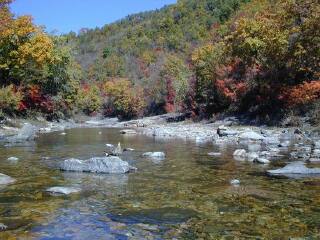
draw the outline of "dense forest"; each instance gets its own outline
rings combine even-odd
[[[90,115],[100,112],[106,116],[116,116],[126,119],[169,112],[189,112],[194,119],[212,118],[224,114],[243,114],[263,122],[284,118],[287,114],[308,116],[311,123],[316,123],[320,115],[320,27],[320,3],[316,0],[299,1],[295,0],[179,0],[176,4],[167,6],[159,10],[132,15],[116,22],[97,29],[83,29],[78,33],[71,33],[61,36],[50,36],[42,29],[32,24],[32,18],[27,16],[15,17],[10,11],[10,0],[0,0],[0,97],[1,115],[33,116],[40,112],[50,119],[70,117],[78,113],[84,113]]]

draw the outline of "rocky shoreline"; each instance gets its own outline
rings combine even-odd
[[[319,134],[311,129],[303,130],[296,128],[284,128],[260,126],[248,126],[240,124],[235,117],[213,122],[200,122],[196,123],[189,120],[182,114],[168,114],[123,122],[118,121],[116,118],[84,118],[80,121],[76,122],[72,120],[55,122],[47,122],[43,120],[32,121],[20,120],[7,120],[0,125],[0,141],[7,145],[33,141],[38,134],[54,132],[61,132],[61,134],[67,134],[63,131],[73,128],[120,128],[119,134],[132,135],[141,134],[160,139],[178,138],[190,141],[194,141],[198,144],[211,142],[218,146],[231,145],[237,148],[233,156],[236,161],[248,161],[260,164],[269,164],[276,160],[284,157],[288,158],[288,163],[297,162],[297,164],[289,165],[284,169],[283,174],[320,174],[320,170],[316,169],[308,170],[305,164],[316,163],[320,163],[320,139]],[[212,152],[207,155],[214,157],[220,157],[220,152]],[[270,174],[282,174],[281,169],[275,172],[269,171]]]

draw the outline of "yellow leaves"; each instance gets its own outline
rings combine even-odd
[[[27,42],[18,47],[18,60],[19,64],[23,65],[24,64],[30,60],[32,60],[40,67],[47,63],[52,63],[53,59],[53,43],[49,37],[44,34],[40,32],[36,34]]]
[[[200,48],[199,48],[193,52],[191,59],[192,59],[192,62],[199,62],[203,57],[203,56],[207,55],[213,51],[214,47],[212,44],[208,44],[204,46]]]
[[[115,80],[109,81],[105,83],[103,88],[105,93],[109,100],[108,101],[115,109],[116,114],[118,114],[124,118],[137,116],[141,114],[145,106],[145,102],[143,96],[143,92],[141,88],[134,88],[131,83],[128,79],[117,79]]]
[[[25,71],[25,64],[33,65],[40,70],[44,69],[47,64],[53,63],[54,57],[53,58],[54,52],[53,53],[54,46],[52,40],[40,29],[33,24],[31,16],[22,16],[15,19],[10,15],[10,20],[6,19],[6,25],[0,28],[0,48],[3,49],[0,58],[0,69],[10,70],[15,69],[20,71]],[[24,75],[20,73],[17,77]],[[2,15],[0,15],[0,20],[1,19]]]

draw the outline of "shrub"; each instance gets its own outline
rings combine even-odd
[[[296,86],[286,89],[282,97],[290,106],[294,106],[306,104],[314,101],[320,98],[320,81],[312,81],[310,82],[305,82]]]
[[[9,86],[1,88],[0,89],[0,108],[3,112],[8,114],[12,114],[16,113],[19,109],[22,98],[22,94],[21,94],[20,90],[14,89],[16,88],[12,85],[9,85]]]
[[[105,111],[106,115],[116,115],[121,118],[126,119],[141,116],[143,113],[146,104],[143,97],[143,92],[141,88],[134,88],[130,82],[126,79],[121,79],[117,80],[109,81],[104,84],[104,93],[106,97],[105,107]]]
[[[89,85],[84,85],[79,91],[77,103],[79,109],[84,112],[84,113],[89,115],[96,112],[100,110],[102,106],[102,99],[101,97],[99,88],[95,85],[87,86]]]

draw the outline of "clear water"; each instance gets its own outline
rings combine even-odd
[[[9,147],[0,146],[0,172],[16,178],[17,183],[0,188],[0,222],[8,226],[7,230],[0,233],[0,239],[158,239],[285,239],[302,237],[306,239],[320,239],[320,178],[293,179],[279,178],[271,178],[265,175],[265,169],[283,165],[280,161],[269,167],[243,162],[238,162],[232,159],[233,146],[219,148],[210,143],[200,145],[180,140],[157,140],[149,137],[120,135],[118,129],[71,129],[62,137],[59,132],[39,136],[36,143],[23,146]],[[103,156],[106,143],[117,144],[120,141],[123,147],[133,148],[137,151],[127,153],[123,158],[139,169],[137,172],[126,175],[105,175],[63,172],[58,170],[59,161],[71,157],[85,159],[95,156]],[[81,193],[67,196],[52,196],[44,191],[51,186],[81,187]],[[162,161],[153,161],[140,156],[146,151],[165,151],[168,157]],[[242,180],[239,187],[231,186],[229,181],[236,178]],[[211,157],[206,154],[213,151],[219,151],[224,154],[220,157]],[[10,162],[6,159],[11,156],[20,157],[19,162]]]

